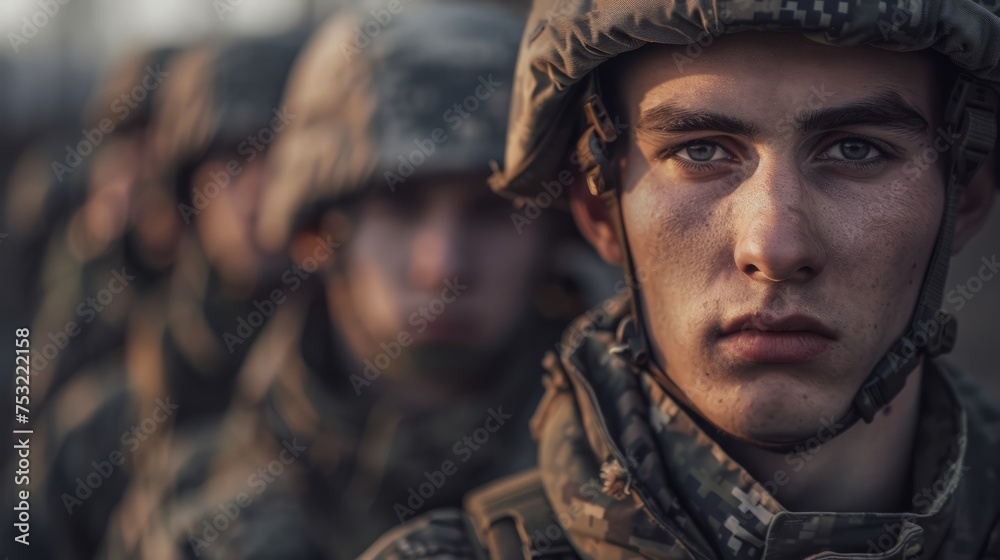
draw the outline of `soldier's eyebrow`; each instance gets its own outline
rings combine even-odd
[[[919,137],[925,136],[931,126],[917,108],[909,103],[897,92],[890,90],[881,90],[865,98],[845,105],[807,111],[795,117],[796,128],[804,132],[810,132],[835,129],[848,126],[871,125],[889,128]]]
[[[898,92],[890,90],[880,90],[865,98],[842,106],[814,109],[804,106],[794,117],[794,127],[801,132],[813,132],[850,126],[871,125],[886,127],[919,137],[925,135],[930,127],[927,120],[919,110],[905,100]],[[636,124],[636,130],[657,133],[676,133],[712,131],[742,136],[753,139],[761,130],[754,124],[735,117],[711,111],[686,109],[671,103],[665,103],[642,112]]]
[[[759,133],[759,129],[753,124],[732,116],[705,110],[698,110],[684,109],[674,104],[665,103],[641,112],[636,125],[636,130],[658,133],[677,133],[707,131],[721,132],[753,138]]]

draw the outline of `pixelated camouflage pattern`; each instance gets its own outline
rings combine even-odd
[[[985,80],[1000,83],[1000,4],[992,0],[631,0],[535,0],[527,25],[516,69],[512,107],[503,171],[495,174],[490,185],[504,196],[534,196],[542,191],[542,183],[555,179],[578,141],[584,122],[583,102],[595,91],[590,75],[604,62],[648,44],[684,45],[699,42],[704,45],[722,35],[750,30],[797,31],[820,43],[845,46],[866,45],[893,50],[933,49],[948,56],[955,65]]]
[[[302,288],[299,296],[284,303],[272,317],[251,352],[238,380],[237,401],[220,421],[156,442],[157,450],[132,483],[110,523],[99,558],[353,558],[388,528],[435,508],[459,505],[466,490],[535,463],[534,446],[528,437],[527,424],[539,394],[531,365],[539,360],[546,340],[555,340],[556,328],[527,328],[495,378],[497,385],[434,410],[406,410],[377,385],[391,380],[377,378],[358,395],[348,378],[354,368],[343,359],[339,340],[332,332],[324,296]],[[451,460],[458,470],[411,512],[408,493],[427,481],[425,471],[441,471],[444,460]],[[512,417],[471,454],[455,446],[484,423],[492,410]],[[218,531],[207,529],[229,504],[239,504],[241,499],[246,505]],[[296,455],[288,464],[277,464],[284,450]],[[270,469],[272,481],[265,483],[259,469]]]
[[[547,391],[532,423],[539,445],[539,469],[554,524],[529,535],[531,553],[544,558],[558,537],[570,541],[578,558],[646,558],[685,559],[776,558],[963,559],[1000,557],[1000,409],[966,375],[935,361],[926,368],[912,477],[914,511],[896,514],[854,513],[799,513],[786,511],[768,491],[725,453],[655,381],[651,371],[636,372],[620,356],[615,328],[628,311],[627,299],[617,298],[574,323],[567,332],[558,358],[547,358]],[[366,559],[489,557],[487,545],[474,536],[469,515],[451,511],[416,521],[383,538],[362,557]],[[612,464],[627,491],[608,493],[601,466]],[[425,551],[446,549],[458,552],[435,555]]]

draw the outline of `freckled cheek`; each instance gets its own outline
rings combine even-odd
[[[711,208],[703,201],[691,196],[680,196],[665,185],[654,191],[627,201],[624,206],[632,253],[648,316],[658,340],[669,345],[673,343],[689,346],[689,339],[696,336],[701,327],[699,320],[710,306],[707,300],[713,292],[710,280],[712,270],[720,265],[719,259],[721,242],[714,233],[719,229],[713,225]]]
[[[401,236],[391,228],[369,225],[358,230],[347,245],[345,253],[346,260],[345,267],[353,295],[360,299],[364,299],[372,309],[371,313],[389,317],[394,315],[402,304],[400,299],[408,292],[409,278],[408,269],[412,254],[412,236]]]
[[[858,312],[854,319],[848,318],[856,335],[887,342],[898,336],[902,331],[913,310],[929,259],[939,220],[933,200],[909,200],[907,204],[898,204],[898,198],[894,206],[881,201],[883,211],[872,214],[869,220],[858,221],[863,226],[845,232],[838,250],[845,274],[841,276],[849,281],[845,296],[855,300]],[[864,226],[878,223],[877,228]]]

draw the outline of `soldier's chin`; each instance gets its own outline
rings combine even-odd
[[[719,426],[733,438],[758,447],[766,448],[759,443],[777,445],[800,444],[814,440],[823,444],[839,431],[837,420],[839,416],[832,414],[818,416],[812,413],[797,416],[792,414],[778,416],[767,422],[756,422],[749,424],[737,424],[726,427]]]
[[[830,402],[816,402],[802,398],[800,390],[782,393],[769,392],[755,395],[743,395],[735,402],[715,403],[713,411],[705,411],[713,417],[703,418],[711,424],[736,439],[748,442],[765,442],[779,444],[799,442],[827,432],[843,414],[846,407]]]

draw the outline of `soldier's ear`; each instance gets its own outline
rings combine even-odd
[[[989,217],[996,193],[998,177],[997,172],[997,155],[995,151],[993,156],[984,163],[968,186],[964,190],[957,216],[954,236],[952,246],[952,255],[958,254],[962,249],[980,230],[984,225]]]
[[[310,273],[318,269],[332,270],[339,263],[343,262],[341,255],[344,249],[344,245],[350,236],[351,224],[346,211],[334,209],[327,211],[321,215],[316,217],[305,227],[296,231],[289,243],[289,254],[293,262]]]
[[[337,260],[338,243],[327,238],[317,229],[307,229],[296,232],[289,243],[289,253],[293,263],[310,273],[323,269],[330,269]]]
[[[579,230],[585,239],[594,247],[604,260],[611,264],[618,266],[622,266],[622,250],[605,200],[590,193],[581,175],[569,187],[569,200],[571,212]]]

